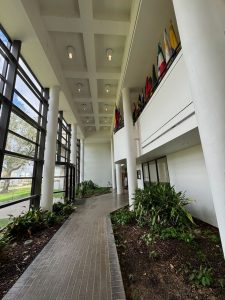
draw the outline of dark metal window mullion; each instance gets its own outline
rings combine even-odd
[[[9,62],[7,76],[7,82],[5,90],[4,95],[8,100],[12,102],[15,84],[17,69],[17,65],[20,53],[21,45],[21,41],[16,40],[12,43],[11,52],[15,58],[15,62],[11,61]],[[11,112],[11,108],[12,109],[10,105],[6,105],[3,102],[2,107],[2,111],[0,121],[1,134],[0,139],[0,177],[1,177],[4,155],[5,145],[6,147],[7,136]]]
[[[32,195],[37,194],[38,196],[37,198],[33,199],[32,198],[29,205],[35,208],[39,208],[40,206],[41,186],[42,180],[42,176],[44,160],[45,141],[46,137],[46,131],[38,131],[37,135],[36,142],[38,145],[40,142],[40,147],[36,146],[35,153],[35,158],[39,159],[34,163],[33,176],[31,192]],[[48,107],[47,102],[40,102],[39,111],[41,114],[42,110],[42,104],[43,106],[43,120],[40,116],[38,119],[38,125],[44,127],[46,130],[47,123],[47,119]],[[44,97],[47,101],[49,98],[49,90],[45,89],[43,93]],[[42,125],[41,123],[42,120]]]

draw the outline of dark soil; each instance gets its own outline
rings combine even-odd
[[[198,225],[195,231],[196,235],[196,240],[192,245],[175,239],[163,240],[158,239],[154,244],[147,246],[141,238],[142,235],[148,232],[146,228],[140,228],[137,224],[129,225],[119,225],[114,227],[114,231],[122,274],[127,300],[170,300],[187,299],[214,300],[216,299],[225,300],[225,262],[223,257],[221,245],[219,241],[214,241],[213,238],[209,238],[209,230],[214,236],[218,234],[218,230],[211,226],[202,222],[198,221]],[[213,282],[210,287],[206,287],[190,282],[189,278],[192,269],[198,269],[200,265],[212,267],[213,273]],[[149,254],[152,250],[155,257]]]
[[[13,285],[20,276],[34,259],[55,233],[59,229],[62,224],[57,224],[52,227],[47,228],[34,234],[31,238],[25,238],[18,240],[14,240],[4,251],[4,252],[0,254],[0,300]],[[24,245],[24,241],[31,239],[33,242],[27,245]]]

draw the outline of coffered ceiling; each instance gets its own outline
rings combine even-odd
[[[78,113],[80,124],[84,133],[90,134],[99,131],[109,134],[113,119],[114,107],[118,90],[118,84],[121,74],[121,67],[123,62],[126,40],[129,32],[132,0],[43,0],[38,0],[39,4],[40,14],[53,46],[55,54],[60,64],[62,73],[72,96],[73,104]],[[112,59],[110,62],[107,57],[107,49],[112,49]],[[73,57],[69,60],[68,53],[68,46],[72,47]]]

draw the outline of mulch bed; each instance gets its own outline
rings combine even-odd
[[[188,299],[213,300],[217,299],[221,300],[225,300],[225,263],[220,243],[211,241],[202,234],[206,229],[218,234],[218,230],[211,226],[202,222],[198,221],[197,236],[195,246],[174,239],[164,240],[157,240],[153,245],[147,246],[141,238],[142,235],[148,232],[146,228],[140,228],[137,224],[129,225],[119,225],[114,228],[114,232],[121,269],[127,300],[169,300]],[[211,287],[206,287],[192,283],[189,279],[190,273],[190,269],[194,268],[198,269],[201,264],[205,265],[197,253],[199,251],[206,256],[207,266],[212,267],[213,271],[213,283]],[[152,251],[156,252],[156,257],[152,257],[148,254]],[[224,289],[219,283],[224,281]]]
[[[45,229],[34,234],[33,234],[31,238],[25,238],[18,240],[14,240],[4,251],[0,256],[0,300],[3,297],[34,259],[44,247],[51,238],[61,226],[61,224],[57,224]],[[25,245],[24,242],[31,239],[32,243]]]

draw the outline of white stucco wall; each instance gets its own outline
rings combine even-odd
[[[185,191],[187,197],[193,201],[189,208],[193,216],[194,216],[202,220],[215,226],[217,226],[216,216],[215,214],[211,192],[209,186],[208,176],[207,176],[204,158],[202,150],[201,145],[199,145],[168,155],[167,158],[170,180],[171,185],[174,185],[177,191]]]
[[[92,181],[100,186],[111,186],[112,182],[111,175],[112,177],[111,166],[111,147],[110,143],[85,143],[84,146],[84,180],[92,180]]]

